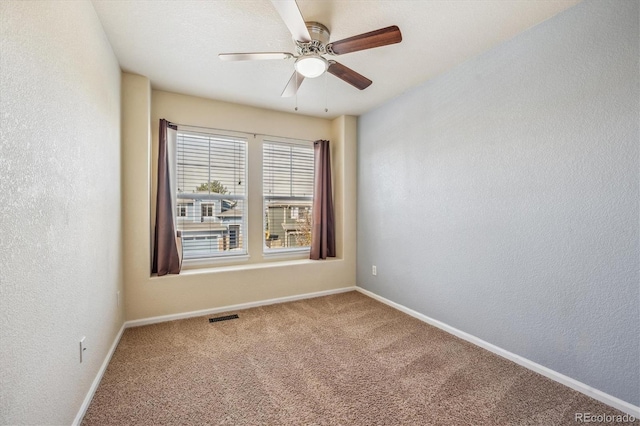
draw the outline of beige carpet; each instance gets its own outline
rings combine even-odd
[[[356,292],[350,292],[320,298],[237,311],[239,319],[209,324],[207,316],[127,329],[122,338],[83,421],[84,425],[368,425],[544,425],[573,424],[576,411],[597,414],[625,414]]]

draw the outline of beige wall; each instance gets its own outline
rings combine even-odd
[[[0,424],[72,424],[124,320],[124,309],[117,304],[116,293],[122,290],[120,95],[120,68],[90,2],[6,1],[0,1],[0,49],[2,53],[0,79],[0,263],[2,270],[0,277]],[[79,362],[79,339],[86,335],[86,350],[83,363]]]
[[[145,77],[122,72],[122,209],[123,240],[123,274],[125,286],[124,303],[126,312],[131,311],[132,289],[132,283],[139,279],[141,271],[146,268],[148,276],[151,261],[149,247],[150,235],[148,222],[150,215],[150,201],[151,187],[149,179],[142,177],[150,174],[151,167],[150,114],[151,89],[149,80]]]
[[[355,217],[356,119],[352,117],[339,117],[335,121],[267,110],[154,90],[149,94],[148,81],[143,77],[130,77],[140,83],[123,92],[123,109],[129,112],[123,116],[123,134],[131,134],[133,138],[124,140],[124,196],[123,215],[125,219],[124,241],[127,248],[125,260],[126,310],[127,319],[132,320],[193,311],[351,286],[355,285]],[[310,261],[301,256],[285,259],[263,259],[262,254],[262,203],[249,204],[249,246],[250,260],[234,264],[218,264],[214,267],[186,270],[181,275],[150,277],[150,244],[153,226],[155,190],[154,176],[157,159],[157,128],[160,117],[176,123],[223,129],[258,134],[249,140],[249,199],[261,199],[261,134],[310,140],[331,139],[333,152],[335,205],[338,227],[338,258],[325,261]],[[149,120],[144,120],[150,108],[151,135],[149,136]],[[143,101],[151,96],[150,106]],[[130,79],[126,76],[123,80],[123,86]]]

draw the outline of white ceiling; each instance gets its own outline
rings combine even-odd
[[[172,0],[92,0],[95,8],[123,70],[148,77],[156,89],[284,111],[293,112],[297,98],[280,98],[281,93],[293,71],[293,60],[222,62],[216,57],[220,53],[278,51],[296,53],[291,36],[270,0]],[[374,81],[370,88],[360,91],[330,74],[304,81],[297,95],[298,113],[329,118],[344,114],[359,115],[419,84],[436,76],[568,8],[581,0],[403,0],[384,1],[364,0],[297,0],[304,20],[321,22],[331,30],[331,41],[398,24],[403,36],[402,43],[333,57],[338,61]],[[330,112],[325,113],[325,102]]]

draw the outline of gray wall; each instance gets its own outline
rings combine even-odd
[[[640,405],[639,177],[639,58],[638,1],[587,0],[484,54],[362,116],[359,121],[358,170],[358,285],[364,288],[635,405]],[[379,275],[371,276],[371,265],[377,265]]]
[[[0,2],[0,286],[0,424],[71,424],[124,320],[123,308],[117,306],[116,291],[122,290],[121,265],[120,92],[120,69],[91,3],[87,1],[4,1]],[[83,364],[79,363],[79,338],[86,336],[87,349]]]

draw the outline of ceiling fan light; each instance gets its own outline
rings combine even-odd
[[[328,66],[328,61],[322,57],[318,55],[312,55],[299,58],[295,63],[295,70],[307,78],[313,78],[317,77],[321,75],[327,70]]]

